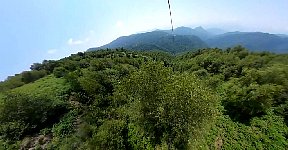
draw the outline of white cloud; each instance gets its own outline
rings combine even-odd
[[[86,41],[78,40],[74,40],[71,38],[70,38],[67,43],[69,44],[67,45],[80,45],[84,43]]]
[[[54,54],[59,50],[55,49],[51,49],[46,52],[49,54]]]

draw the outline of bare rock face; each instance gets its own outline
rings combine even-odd
[[[29,137],[25,137],[22,141],[20,146],[20,150],[32,150],[39,149],[39,148],[44,150],[45,149],[47,148],[47,144],[49,144],[49,143],[52,139],[52,135],[37,135],[39,136]]]
[[[216,141],[215,142],[215,149],[217,150],[221,150],[222,149],[223,141],[221,137],[217,137]]]

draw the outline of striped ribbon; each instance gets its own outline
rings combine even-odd
[[[172,15],[171,10],[170,1],[168,0],[169,9],[170,13],[171,24],[172,28],[172,33],[174,30],[172,18]]]

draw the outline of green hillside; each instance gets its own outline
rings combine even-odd
[[[169,33],[162,31],[153,31],[151,32],[143,33],[120,37],[110,43],[97,48],[92,48],[88,49],[88,51],[92,51],[102,49],[111,48],[113,49],[118,48],[122,48],[130,50],[140,50],[144,51],[159,50],[172,53],[180,53],[207,47],[207,44],[204,42],[198,37],[194,35],[183,35],[177,34],[173,35]]]
[[[110,50],[100,50],[74,54],[68,57],[55,61],[45,61],[31,65],[31,71],[23,72],[0,83],[0,149],[47,149],[51,150],[82,149],[114,149],[192,149],[281,149],[285,150],[288,146],[288,55],[263,52],[250,52],[241,46],[225,49],[202,49],[181,54],[173,55],[169,53],[157,51],[142,52],[122,49]]]
[[[193,29],[188,27],[178,27],[172,32],[169,30],[158,30],[150,32],[134,34],[127,36],[122,36],[107,44],[99,47],[93,48],[89,48],[88,51],[91,51],[109,48],[112,49],[118,48],[122,48],[130,50],[140,50],[144,51],[159,50],[169,52],[173,54],[180,53],[203,48],[220,48],[225,49],[230,47],[234,47],[240,45],[252,51],[267,51],[275,53],[288,53],[288,36],[284,34],[274,34],[259,32],[241,32],[237,31],[233,32],[226,32],[219,29],[206,30],[201,27],[197,27]]]
[[[226,48],[235,46],[240,45],[241,45],[247,48],[252,51],[262,51],[264,50],[276,53],[287,53],[288,51],[288,38],[286,37],[273,34],[258,32],[230,32],[213,37],[205,41],[210,47]]]
[[[45,77],[38,80],[32,83],[26,84],[22,86],[11,90],[11,92],[19,93],[34,96],[38,96],[54,98],[60,97],[64,95],[69,91],[70,87],[71,86],[67,83],[66,83],[64,79],[53,77],[55,76],[52,75]]]

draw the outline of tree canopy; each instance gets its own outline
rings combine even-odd
[[[31,66],[31,71],[26,71],[12,77],[0,83],[0,149],[27,149],[31,148],[46,149],[222,149],[286,149],[288,145],[287,139],[288,131],[288,55],[263,52],[251,52],[240,46],[226,49],[206,49],[175,55],[158,51],[145,52],[137,51],[130,51],[123,49],[94,51],[74,54],[68,57],[55,61],[46,60],[41,63],[36,63]]]

